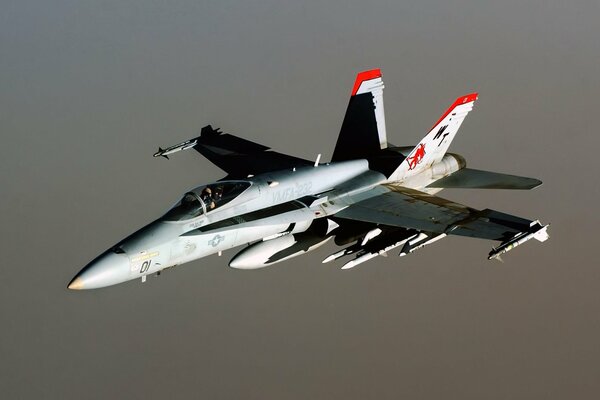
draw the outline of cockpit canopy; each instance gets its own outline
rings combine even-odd
[[[236,198],[247,189],[252,183],[243,181],[224,181],[198,187],[189,192],[185,193],[181,200],[170,210],[162,218],[168,221],[180,221],[195,218],[204,214],[215,210]]]

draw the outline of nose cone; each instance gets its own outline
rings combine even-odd
[[[129,260],[127,256],[123,254],[118,254],[109,252],[102,255],[93,261],[80,271],[73,279],[68,286],[69,289],[76,290],[100,288],[120,283],[130,279]]]

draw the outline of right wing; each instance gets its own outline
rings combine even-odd
[[[209,125],[201,129],[195,149],[220,168],[227,172],[232,179],[246,177],[250,174],[255,175],[262,173],[313,164],[310,161],[292,156],[272,151],[269,147],[240,138],[230,134],[223,133]]]
[[[230,134],[224,133],[208,125],[202,128],[200,136],[164,150],[159,148],[159,152],[155,156],[166,156],[174,152],[187,149],[192,147],[214,164],[229,174],[227,178],[234,179],[244,178],[250,175],[256,175],[262,173],[308,165],[312,165],[311,161],[273,151],[268,147]]]

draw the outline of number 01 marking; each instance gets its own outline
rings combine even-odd
[[[151,264],[151,260],[148,260],[143,262],[140,269],[140,273],[145,273],[149,268]]]

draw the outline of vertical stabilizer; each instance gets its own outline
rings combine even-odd
[[[351,96],[332,158],[332,161],[341,161],[354,159],[365,158],[387,148],[387,141],[383,99],[383,90],[384,86],[380,69],[375,69],[361,72],[357,76],[352,90]]]
[[[429,132],[411,152],[389,178],[390,181],[400,181],[410,176],[417,174],[443,158],[466,116],[472,109],[478,94],[472,93],[460,97],[451,105]]]

